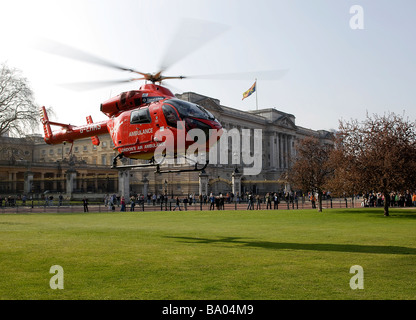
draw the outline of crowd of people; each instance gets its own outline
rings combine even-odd
[[[104,198],[104,204],[109,210],[114,211],[118,208],[122,211],[135,211],[135,206],[154,205],[165,205],[174,206],[172,210],[187,210],[190,205],[200,204],[208,207],[208,210],[225,210],[225,204],[235,203],[236,204],[247,203],[246,210],[265,209],[278,209],[281,201],[288,205],[297,203],[299,197],[310,201],[312,208],[316,208],[317,196],[311,192],[302,196],[296,192],[290,191],[288,192],[268,192],[264,194],[256,194],[252,192],[247,192],[241,195],[228,192],[224,194],[220,192],[216,195],[211,192],[209,195],[197,195],[191,194],[183,196],[169,196],[161,194],[142,194],[132,195],[127,199],[116,194],[107,194]],[[391,192],[388,199],[390,207],[416,207],[416,192],[411,192],[408,190],[405,192]],[[369,192],[353,198],[361,200],[361,207],[380,207],[384,206],[385,198],[382,192]],[[19,204],[25,206],[30,199],[23,195],[18,197],[10,196],[4,197],[0,196],[0,207],[13,207]],[[53,196],[45,194],[43,196],[44,206],[51,206],[55,205]],[[84,208],[84,212],[88,212],[88,200],[85,196],[82,201]],[[63,197],[61,193],[56,200],[56,205],[63,206]],[[325,192],[322,199],[328,199],[332,197],[329,192]]]
[[[388,199],[390,207],[416,207],[416,192],[411,193],[408,189],[406,192],[391,192]],[[361,204],[362,207],[380,207],[384,206],[385,198],[383,193],[379,192],[371,192],[362,195],[362,199]]]
[[[34,198],[30,197],[25,196],[27,195],[15,196],[17,197],[13,196],[10,195],[3,198],[0,194],[0,207],[15,207],[19,200],[19,205],[26,206],[29,202],[33,203]],[[54,204],[54,197],[51,195],[44,194],[41,200],[43,201],[44,206],[53,206]],[[58,202],[56,203],[60,206],[64,205],[63,204],[63,197],[61,193],[58,197]]]
[[[4,206],[5,206],[14,207],[16,203],[16,199],[12,196],[4,197],[4,200],[0,195],[0,207],[2,207],[3,205],[3,200],[4,202]]]

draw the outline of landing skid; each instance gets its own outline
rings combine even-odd
[[[157,164],[153,157],[149,163],[142,164],[122,165],[117,165],[117,161],[118,159],[122,159],[124,156],[122,152],[115,157],[113,159],[113,163],[111,167],[111,169],[123,169],[140,168],[144,168],[149,167],[158,166],[163,163],[164,159],[164,158],[158,163]]]
[[[208,159],[202,168],[198,168],[198,163],[195,163],[195,165],[193,169],[178,169],[160,170],[160,166],[158,164],[155,173],[170,173],[187,172],[202,171],[206,168],[209,163]]]
[[[121,165],[117,165],[117,159],[121,159],[125,156],[121,153],[114,157],[112,166],[110,167],[113,169],[124,169],[141,168],[156,167],[155,173],[170,173],[187,172],[202,171],[206,168],[209,163],[208,159],[203,166],[204,167],[199,168],[197,162],[195,163],[194,168],[190,169],[182,169],[180,168],[176,169],[160,170],[160,165],[164,162],[165,158],[163,158],[160,162],[156,162],[153,157],[150,161],[150,163],[143,164]]]

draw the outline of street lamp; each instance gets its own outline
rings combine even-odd
[[[164,189],[165,187],[164,194],[165,210],[166,212],[167,210],[167,200],[168,202],[167,195],[167,189],[168,183],[166,179],[165,178],[164,185]]]

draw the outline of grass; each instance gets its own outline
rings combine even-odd
[[[416,243],[415,239],[416,221],[416,210],[391,209],[391,217],[384,217],[382,211],[367,209],[331,209],[318,214],[315,210],[273,211],[157,212],[26,214],[0,214],[0,299],[174,299],[229,299],[269,300],[290,299],[416,299]],[[64,290],[52,290],[48,284],[52,276],[49,272],[52,265],[61,265],[64,271]],[[349,283],[352,276],[349,271],[354,264],[364,268],[364,290],[351,290]]]

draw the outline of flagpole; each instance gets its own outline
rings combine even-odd
[[[255,79],[256,87],[256,110],[258,110],[258,91],[257,78]]]

